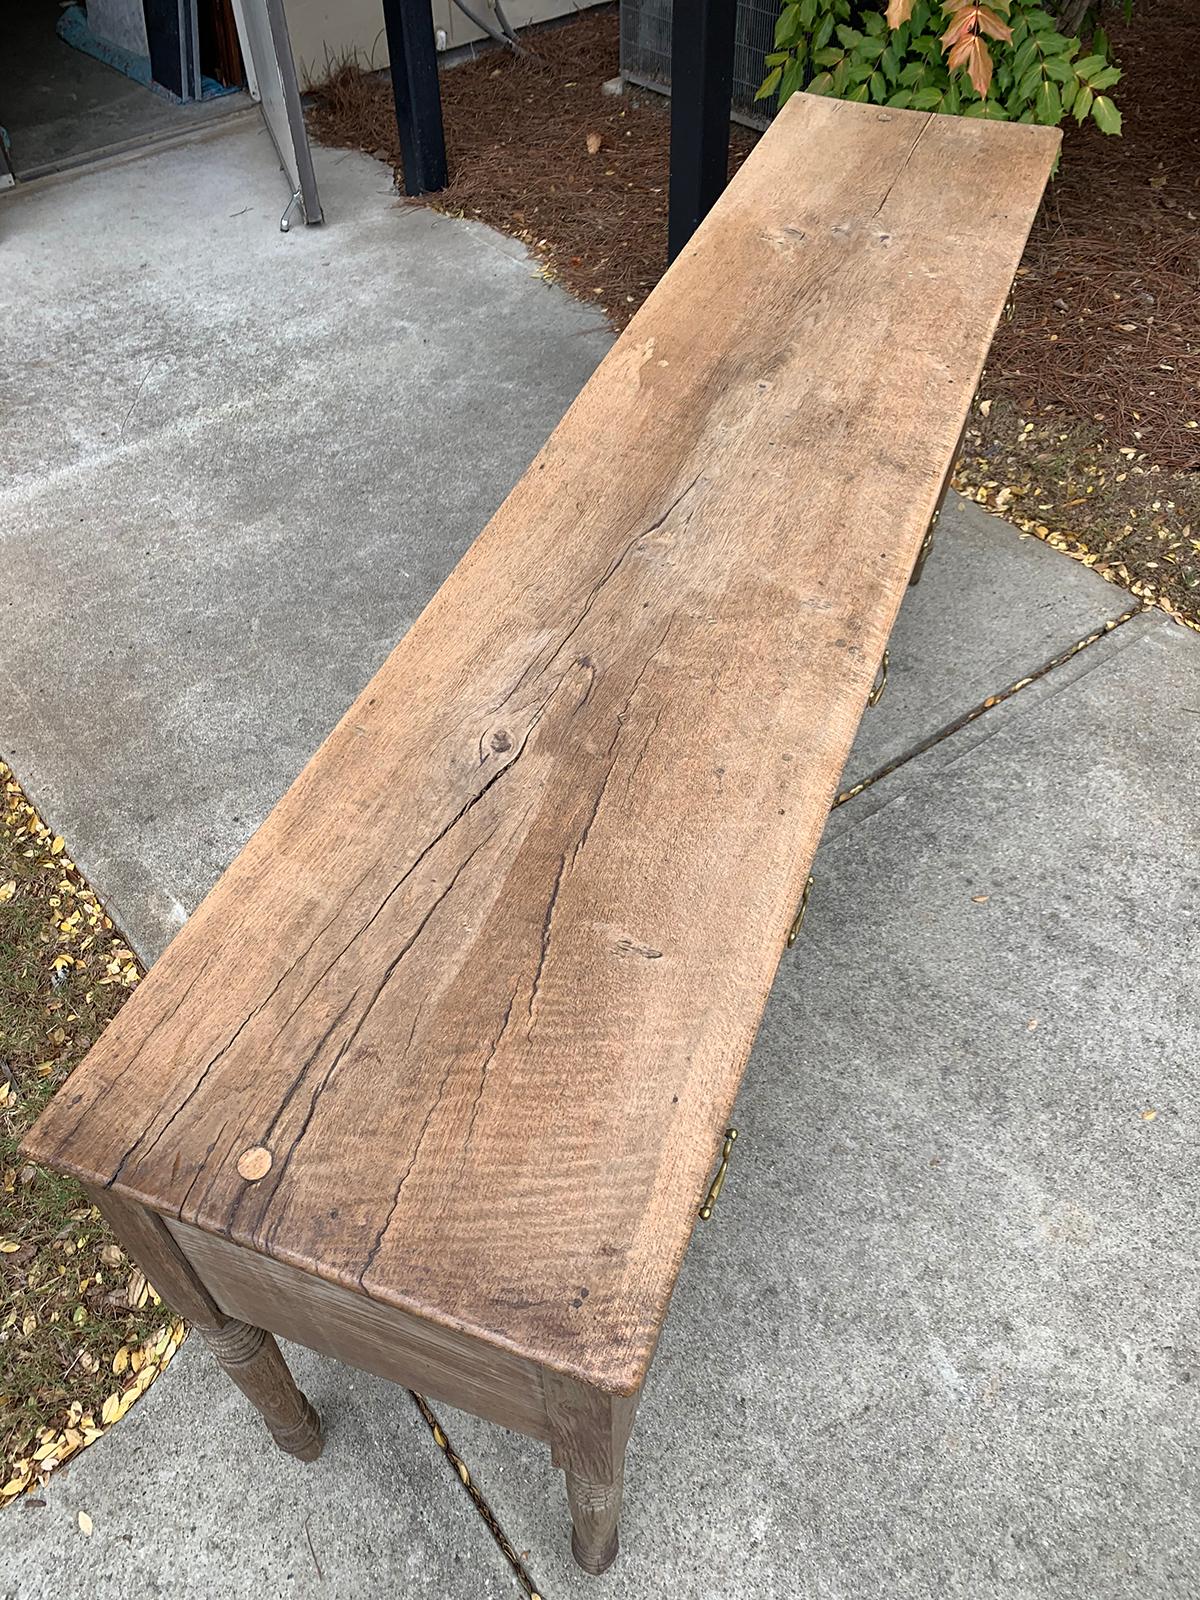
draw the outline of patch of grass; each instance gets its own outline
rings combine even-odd
[[[41,1480],[125,1413],[170,1358],[184,1332],[110,1234],[76,1183],[20,1159],[19,1143],[49,1098],[60,1087],[142,976],[136,959],[66,852],[65,842],[41,820],[4,763],[0,767],[0,1214],[0,1505]]]

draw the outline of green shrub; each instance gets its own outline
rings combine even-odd
[[[890,0],[885,10],[857,0],[784,0],[758,99],[776,98],[780,106],[797,90],[884,105],[1055,126],[1072,114],[1080,124],[1090,117],[1105,134],[1120,134],[1121,115],[1107,92],[1120,78],[1120,69],[1111,61],[1109,40],[1085,0],[1062,0],[1055,12],[1052,0]]]

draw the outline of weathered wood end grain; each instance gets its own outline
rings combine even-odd
[[[501,510],[36,1126],[28,1153],[196,1227],[619,1395],[637,1390],[646,1371],[798,896],[1059,142],[1051,131],[794,97],[595,375]],[[244,1178],[238,1158],[259,1146],[271,1155],[265,1176]]]

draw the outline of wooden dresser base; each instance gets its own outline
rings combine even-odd
[[[323,1448],[319,1417],[292,1378],[274,1334],[551,1444],[552,1463],[564,1471],[572,1525],[572,1550],[578,1565],[591,1574],[603,1573],[617,1556],[625,1451],[639,1397],[613,1396],[460,1333],[440,1328],[175,1221],[100,1189],[88,1191],[124,1248],[171,1307],[196,1327],[222,1367],[258,1410],[279,1448],[305,1461],[316,1460]]]

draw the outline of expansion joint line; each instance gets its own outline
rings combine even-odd
[[[862,781],[837,795],[831,806],[831,811],[853,799],[911,760],[925,752],[1044,677],[1124,624],[1152,608],[1151,603],[1142,602],[1116,617],[1105,622],[1102,627],[1076,642],[1060,654],[1045,663],[1033,673],[1017,681],[995,694],[988,697],[955,721],[901,756],[894,759]]]
[[[524,1564],[505,1534],[485,1497],[476,1485],[466,1464],[454,1449],[451,1443],[424,1397],[409,1389],[409,1394],[422,1418],[429,1429],[435,1443],[450,1464],[526,1596],[531,1600],[544,1600]]]

